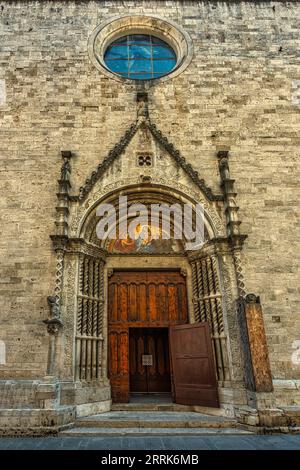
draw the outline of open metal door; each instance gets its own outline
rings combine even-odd
[[[190,405],[199,405],[213,407],[219,407],[218,393],[215,368],[209,327],[207,322],[183,325],[170,327],[170,348],[175,402],[179,404]]]

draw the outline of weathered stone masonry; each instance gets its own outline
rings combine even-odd
[[[236,263],[240,263],[245,294],[254,292],[261,300],[274,391],[256,395],[239,387],[243,379],[238,336],[231,338],[228,364],[220,373],[225,375],[230,364],[232,379],[237,381],[236,392],[223,391],[227,412],[234,413],[241,420],[250,415],[254,424],[262,414],[261,425],[286,425],[294,422],[300,398],[300,365],[297,354],[300,339],[299,178],[300,94],[299,90],[300,2],[268,1],[64,1],[53,1],[0,1],[0,99],[1,217],[0,340],[5,343],[5,362],[0,359],[0,427],[26,427],[45,429],[53,422],[55,427],[74,419],[76,404],[78,414],[95,411],[107,408],[110,399],[108,382],[104,376],[100,387],[90,388],[79,382],[74,387],[74,312],[78,299],[67,285],[79,285],[77,257],[82,247],[71,245],[64,273],[65,285],[59,285],[64,251],[58,243],[54,250],[50,236],[58,233],[58,220],[63,236],[66,217],[76,224],[75,202],[69,203],[67,199],[79,195],[79,189],[137,119],[136,87],[134,83],[122,83],[102,75],[91,62],[88,55],[88,40],[95,27],[110,17],[127,14],[147,14],[174,21],[189,34],[193,43],[193,60],[182,74],[148,89],[148,107],[151,121],[194,168],[214,194],[222,196],[218,152],[228,152],[230,179],[234,180],[235,206],[239,208],[240,234],[247,234],[242,250],[235,255],[234,264],[223,245],[218,260],[224,264],[220,286],[227,295],[225,326],[228,330],[237,332],[235,299]],[[54,376],[49,368],[49,335],[43,321],[50,317],[47,296],[56,296],[62,287],[61,312],[62,329],[55,338],[58,353]],[[226,237],[226,215],[222,201],[212,203],[221,227]],[[71,152],[71,175],[61,174],[61,151]],[[137,151],[138,143],[133,139],[122,158],[130,162],[130,152]],[[105,184],[117,184],[118,169],[114,167],[111,178],[105,175]],[[123,164],[122,179],[133,177]],[[180,175],[175,183],[188,185]],[[250,401],[258,412],[247,409]],[[62,216],[57,217],[57,205]],[[82,202],[82,213],[87,209]]]

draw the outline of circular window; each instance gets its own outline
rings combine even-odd
[[[113,19],[109,19],[97,27],[89,38],[89,56],[96,68],[101,71],[103,75],[118,81],[137,80],[151,80],[156,83],[175,77],[186,69],[192,59],[193,49],[192,42],[188,34],[172,21],[148,15],[126,15]]]
[[[108,69],[117,74],[123,77],[138,80],[146,80],[161,77],[170,73],[176,65],[177,59],[175,52],[166,42],[154,36],[150,35],[133,34],[122,37],[112,42],[105,51],[104,58],[104,62]]]

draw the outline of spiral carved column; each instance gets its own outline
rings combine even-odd
[[[204,255],[191,262],[192,270],[193,294],[193,302],[196,322],[208,321],[212,337],[213,347],[215,358],[218,380],[222,381],[230,379],[226,339],[224,331],[222,304],[222,297],[220,287],[218,269],[218,263],[216,255]]]
[[[96,257],[84,254],[80,254],[79,259],[79,272],[78,301],[76,343],[76,359],[75,376],[77,380],[93,381],[94,380],[101,380],[102,376],[102,361],[103,333],[102,329],[104,309],[104,262]]]

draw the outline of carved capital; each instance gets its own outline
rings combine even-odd
[[[57,251],[65,251],[68,243],[68,236],[66,235],[50,235],[50,237],[52,241],[54,250]]]
[[[237,234],[229,236],[230,243],[234,250],[241,250],[246,239],[247,239],[248,235],[242,234]]]
[[[43,320],[43,324],[44,322],[47,326],[47,331],[49,335],[57,335],[63,327],[63,322],[58,318],[52,318],[54,319],[49,319]]]
[[[180,274],[184,277],[187,277],[187,269],[185,268],[181,268],[180,270]]]
[[[48,319],[42,321],[47,325],[47,330],[50,335],[55,335],[59,333],[63,326],[63,323],[60,318],[60,309],[59,305],[58,300],[55,296],[48,296],[47,299],[48,304],[50,312]]]

